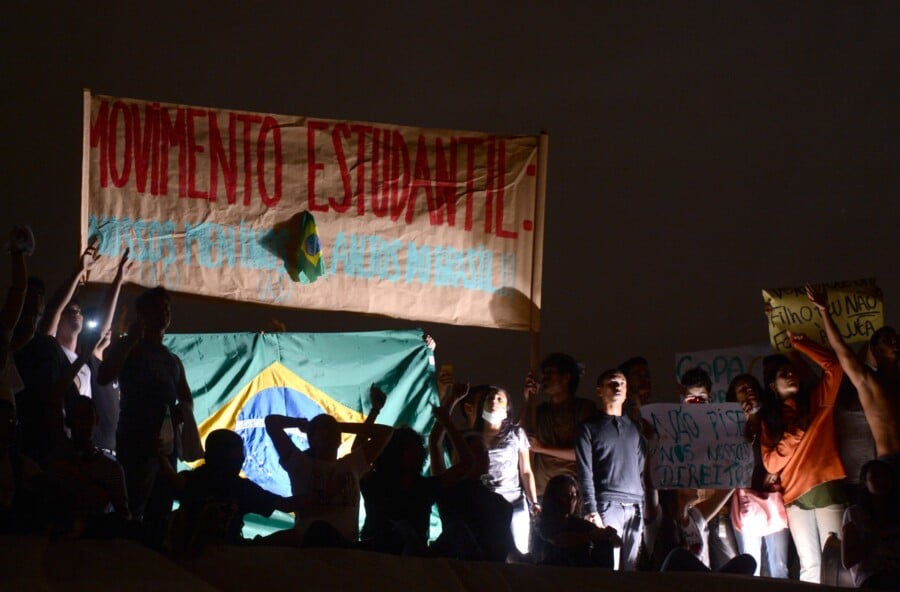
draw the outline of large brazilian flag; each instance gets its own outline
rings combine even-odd
[[[234,430],[243,437],[246,458],[242,470],[243,474],[267,490],[286,496],[291,495],[290,484],[264,427],[264,418],[271,413],[310,418],[325,412],[344,422],[362,422],[370,410],[369,389],[374,384],[387,393],[387,401],[376,423],[397,426],[408,426],[425,435],[433,423],[430,404],[438,402],[433,352],[426,347],[422,331],[382,331],[355,333],[267,333],[175,334],[165,336],[165,345],[182,360],[195,402],[195,413],[202,441],[213,430],[223,428]],[[289,515],[277,513],[269,521],[248,514],[245,536],[291,526],[294,520]],[[308,447],[305,435],[298,430],[289,436],[302,450]],[[352,438],[348,437],[342,446],[341,455],[349,451]]]

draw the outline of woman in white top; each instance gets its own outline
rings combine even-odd
[[[528,553],[531,514],[539,512],[541,507],[537,504],[536,489],[529,456],[529,444],[525,431],[511,420],[511,412],[508,394],[503,389],[493,386],[477,387],[485,390],[481,415],[476,421],[475,430],[481,432],[484,437],[490,456],[489,481],[487,485],[513,505],[512,532],[517,549],[522,553]]]

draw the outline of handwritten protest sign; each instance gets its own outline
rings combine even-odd
[[[738,375],[747,373],[755,376],[762,382],[763,377],[762,373],[761,360],[772,352],[769,345],[757,345],[705,350],[703,351],[676,354],[675,375],[677,382],[686,370],[696,367],[700,367],[708,373],[712,381],[711,403],[725,402],[726,395],[729,384]]]
[[[419,128],[206,108],[93,95],[85,92],[81,242],[99,235],[102,258],[89,280],[106,282],[113,277],[115,257],[128,248],[138,264],[126,280],[145,286],[163,285],[172,290],[280,306],[358,312],[429,321],[519,329],[536,328],[540,308],[543,220],[542,190],[545,156],[541,138]],[[313,280],[297,273],[299,249],[309,237],[301,226],[305,210],[314,215],[325,263],[323,276]]]
[[[826,284],[829,310],[845,341],[849,343],[866,342],[883,324],[883,300],[881,290],[877,287],[875,278]],[[769,319],[769,333],[772,346],[779,353],[791,349],[788,331],[798,334],[804,334],[824,345],[828,343],[820,315],[816,308],[809,300],[803,287],[798,288],[768,289],[762,291],[763,300],[772,307]]]
[[[669,404],[652,404],[641,407],[641,416],[652,426],[654,434],[648,443],[648,468],[653,486],[658,489],[693,488],[726,489],[749,486],[754,466],[754,460],[751,446],[744,437],[745,415],[737,403],[687,405]]]

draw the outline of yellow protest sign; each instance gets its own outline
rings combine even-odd
[[[849,343],[866,342],[883,323],[883,298],[874,278],[826,284],[829,311],[845,341]],[[769,331],[771,344],[776,352],[784,352],[791,349],[788,331],[797,334],[804,334],[824,345],[828,343],[819,312],[809,300],[803,287],[796,288],[766,289],[762,291],[763,300],[772,308],[769,317]]]

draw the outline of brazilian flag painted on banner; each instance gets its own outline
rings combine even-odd
[[[315,220],[311,213],[307,211],[302,214],[300,221],[300,239],[298,263],[298,267],[306,276],[311,283],[318,278],[325,275],[325,263]]]
[[[378,423],[397,426],[408,426],[426,435],[433,421],[430,405],[438,402],[433,352],[427,348],[421,331],[382,331],[358,333],[272,333],[174,334],[165,336],[165,345],[182,360],[195,402],[195,413],[202,441],[212,430],[224,428],[236,431],[244,440],[245,457],[242,473],[265,489],[284,496],[291,495],[289,479],[265,430],[264,419],[269,413],[309,418],[326,412],[342,422],[361,422],[370,410],[369,390],[373,383],[387,393],[387,401],[378,418]],[[277,512],[269,521],[251,514],[246,517],[245,536],[292,526],[293,518]],[[305,434],[298,430],[289,436],[302,450],[308,447]],[[339,454],[348,453],[352,437],[347,437]]]

